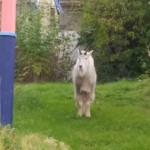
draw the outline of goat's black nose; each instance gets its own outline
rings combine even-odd
[[[82,67],[82,65],[79,65],[80,70]]]

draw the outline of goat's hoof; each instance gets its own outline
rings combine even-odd
[[[87,118],[90,118],[91,116],[91,114],[89,113],[87,114],[85,114],[86,119]]]
[[[81,115],[77,114],[77,117],[80,118],[84,115]]]
[[[82,117],[84,115],[81,113],[77,113],[77,117]]]

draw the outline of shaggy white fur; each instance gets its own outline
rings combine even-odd
[[[73,69],[72,75],[73,77],[74,90],[74,94],[78,110],[77,114],[80,118],[81,117],[84,115],[86,117],[91,117],[91,113],[90,111],[91,105],[95,98],[95,92],[96,78],[97,78],[94,64],[94,60],[91,54],[92,54],[93,51],[88,52],[84,51],[79,51],[79,56]]]

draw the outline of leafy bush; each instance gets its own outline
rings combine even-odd
[[[145,0],[136,0],[138,1],[130,0],[119,0],[121,1],[115,0],[112,1],[108,0],[93,0],[87,1],[85,0],[85,5],[83,6],[82,19],[81,18],[82,24],[82,28],[81,35],[80,44],[86,44],[91,48],[95,49],[95,58],[97,71],[99,80],[104,81],[115,80],[119,78],[130,77],[135,77],[148,71],[150,67],[150,64],[148,60],[147,52],[146,48],[146,44],[150,44],[150,28],[149,19],[150,13],[149,9],[150,5],[149,4],[149,0],[143,1]]]
[[[17,136],[14,130],[15,129],[12,129],[8,126],[4,128],[0,127],[0,150],[69,150],[69,146],[66,145],[62,142],[60,142],[50,137],[47,137],[47,138],[43,136],[34,134],[30,135],[21,136]]]
[[[29,1],[25,1],[19,0],[17,8],[17,36],[16,59],[16,80],[19,81],[30,82],[35,81],[64,80],[67,78],[67,71],[71,69],[72,63],[69,54],[65,48],[70,46],[69,42],[70,38],[66,37],[59,36],[60,32],[58,25],[58,20],[55,16],[54,12],[48,4],[40,7],[36,8],[34,4],[27,2]]]
[[[32,135],[28,135],[22,138],[21,141],[21,150],[39,150],[37,149],[42,150],[69,150],[69,147],[62,142],[60,142],[52,138],[47,138],[34,134]]]
[[[20,146],[20,145],[17,138],[15,133],[13,129],[9,129],[11,128],[8,126],[4,128],[3,129],[0,125],[0,150],[18,150]]]

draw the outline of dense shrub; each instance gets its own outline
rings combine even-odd
[[[0,125],[0,150],[69,150],[69,146],[68,146],[62,142],[60,142],[50,137],[47,137],[35,134],[22,136],[17,135],[15,131],[8,126],[7,126],[4,128],[3,129]]]
[[[83,5],[82,20],[81,18],[82,29],[81,33],[80,44],[84,44],[91,48],[95,49],[95,58],[97,71],[98,75],[98,79],[101,81],[110,81],[125,77],[130,78],[135,77],[139,75],[144,73],[148,73],[150,67],[150,63],[148,60],[146,45],[150,43],[150,11],[149,7],[150,7],[149,0],[119,0],[121,1],[115,0],[91,0],[89,1],[85,0],[85,5]]]
[[[69,54],[66,50],[66,46],[67,48],[70,46],[69,43],[70,37],[65,37],[59,36],[60,34],[58,20],[55,15],[55,11],[52,10],[48,4],[44,6],[41,6],[37,9],[33,3],[28,3],[28,1],[24,1],[20,0],[17,6],[17,36],[16,59],[16,80],[22,82],[28,82],[47,81],[54,80],[52,81],[61,80],[65,80],[67,77],[67,73],[72,65]]]
[[[19,149],[20,146],[19,145],[18,140],[15,133],[13,129],[9,129],[11,128],[9,127],[2,128],[0,125],[0,150],[15,150]]]

